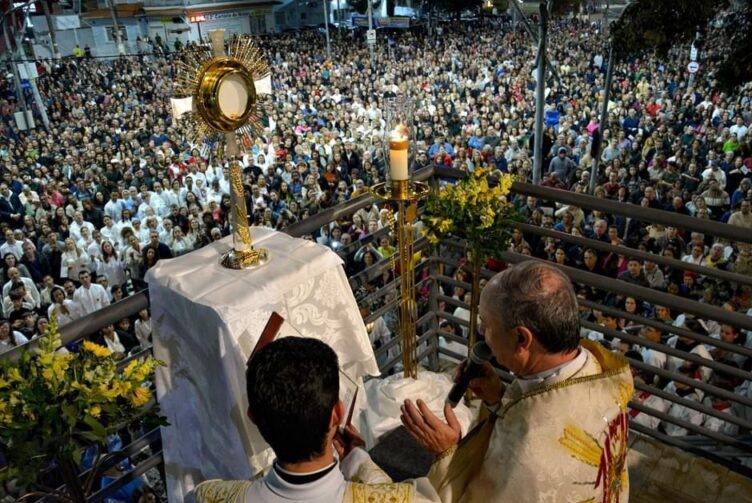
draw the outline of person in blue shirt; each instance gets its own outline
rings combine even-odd
[[[455,157],[455,152],[451,144],[446,141],[446,137],[444,133],[439,133],[434,139],[434,143],[430,146],[427,153],[429,158],[432,159],[438,154],[441,147],[443,147],[445,152],[453,158]]]
[[[484,141],[482,129],[479,127],[475,129],[474,134],[468,141],[468,147],[473,149],[482,150],[484,145]]]

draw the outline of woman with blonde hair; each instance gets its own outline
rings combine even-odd
[[[78,282],[79,273],[87,268],[89,264],[89,258],[86,254],[76,243],[74,239],[69,237],[65,240],[64,248],[61,259],[61,266],[60,277],[64,279],[71,279]]]

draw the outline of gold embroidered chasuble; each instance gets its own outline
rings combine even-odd
[[[628,478],[626,461],[628,432],[627,403],[632,395],[633,385],[628,363],[624,358],[591,341],[582,341],[582,346],[588,357],[584,366],[548,380],[524,393],[518,382],[513,382],[506,391],[497,414],[489,416],[464,438],[456,450],[448,452],[435,462],[428,476],[444,503],[628,503]]]

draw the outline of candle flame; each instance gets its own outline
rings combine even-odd
[[[408,134],[408,129],[405,124],[399,123],[394,128],[390,133],[390,140],[407,140],[409,135]]]

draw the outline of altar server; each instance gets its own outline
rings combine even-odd
[[[220,501],[227,503],[251,502],[255,503],[280,502],[333,503],[341,502],[392,501],[422,503],[439,501],[438,496],[426,478],[395,484],[357,444],[363,445],[353,427],[346,427],[344,436],[337,431],[346,413],[345,408],[339,397],[339,368],[336,353],[323,342],[310,338],[287,337],[271,343],[252,357],[247,369],[248,416],[275,452],[277,459],[266,475],[251,481],[209,481],[199,484],[195,490],[197,501],[204,503]],[[334,455],[336,449],[340,462]]]

